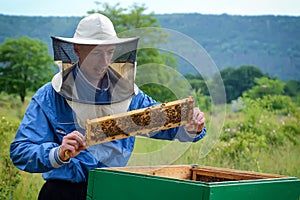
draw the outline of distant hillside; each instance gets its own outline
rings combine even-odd
[[[238,67],[242,65],[253,65],[258,67],[263,71],[273,76],[277,76],[282,80],[295,79],[300,81],[300,17],[282,16],[244,16],[220,15],[184,14],[169,14],[165,15],[157,15],[161,25],[165,28],[169,28],[185,34],[195,40],[205,48],[220,69],[230,66],[234,67]],[[72,36],[80,17],[34,17],[12,16],[0,15],[0,44],[9,37],[27,36],[40,39],[46,42],[51,50],[51,35]],[[181,65],[178,69],[183,73],[189,73],[192,71],[186,71],[185,63],[181,63]]]
[[[33,38],[36,38],[42,40],[47,43],[50,49],[52,48],[51,44],[51,40],[50,36],[55,35],[70,37],[72,36],[76,28],[77,24],[81,17],[38,17],[18,16],[14,16],[0,15],[0,43],[4,42],[5,38],[12,38],[26,36]]]
[[[211,56],[219,68],[229,67],[227,66],[237,67],[243,65],[254,65],[273,76],[279,76],[282,80],[291,79],[296,79],[300,80],[300,17],[274,16],[241,16],[219,15],[183,14],[161,15],[158,17],[162,26],[168,28],[176,30],[189,36],[201,44]]]

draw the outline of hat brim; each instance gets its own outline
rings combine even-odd
[[[109,45],[126,43],[136,41],[140,38],[120,38],[116,37],[111,39],[105,40],[92,40],[86,39],[74,38],[58,37],[52,36],[53,39],[55,39],[63,41],[69,43],[75,44],[90,45]]]

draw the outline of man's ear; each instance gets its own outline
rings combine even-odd
[[[80,51],[79,50],[79,45],[78,44],[74,44],[73,47],[74,51],[79,58]]]

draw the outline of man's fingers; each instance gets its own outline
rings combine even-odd
[[[204,113],[200,111],[201,110],[197,107],[195,107],[193,111],[193,118],[189,123],[185,125],[186,130],[188,131],[199,132],[203,129],[205,121]]]
[[[65,136],[65,138],[67,142],[68,143],[73,145],[77,145],[77,147],[79,142],[80,145],[78,146],[86,146],[86,140],[84,136],[80,133],[77,131],[73,131],[73,132]]]
[[[60,157],[65,159],[66,160],[73,157],[77,156],[80,152],[82,150],[86,149],[86,140],[84,136],[80,133],[78,131],[74,131],[64,136],[61,146],[60,151]]]

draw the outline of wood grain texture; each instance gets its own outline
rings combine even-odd
[[[231,181],[250,180],[269,179],[284,178],[288,178],[288,176],[256,172],[247,171],[222,168],[207,166],[202,166],[180,165],[164,165],[160,166],[138,166],[122,167],[118,167],[106,168],[109,170],[121,171],[126,172],[156,176],[172,178],[177,179],[194,181],[207,182],[216,182]]]
[[[209,182],[216,182],[229,181],[250,180],[264,179],[277,178],[283,178],[287,176],[285,176],[280,175],[263,173],[247,171],[230,169],[213,167],[207,166],[201,166],[199,167],[193,167],[192,170],[192,180],[196,181]]]
[[[148,134],[152,132],[163,130],[184,125],[192,119],[193,113],[194,100],[192,96],[184,99],[174,101],[157,105],[146,108],[135,110],[124,113],[117,114],[103,117],[89,120],[87,120],[86,127],[86,132],[87,144],[88,146],[120,139],[144,134]]]

